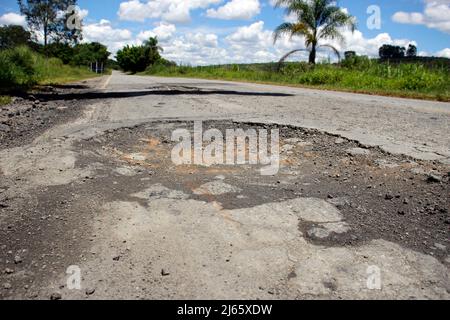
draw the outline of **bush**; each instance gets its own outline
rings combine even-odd
[[[0,51],[0,92],[21,91],[28,89],[34,85],[38,84],[50,84],[61,83],[70,81],[74,81],[85,78],[92,77],[93,73],[86,68],[74,67],[64,64],[59,58],[47,58],[33,51],[27,47],[16,47],[18,48],[4,50]]]
[[[26,74],[29,75],[34,74],[34,64],[36,60],[36,56],[35,55],[28,47],[24,46],[20,47],[18,47],[14,49],[10,50],[10,55],[9,55],[12,62],[22,71]]]
[[[127,46],[117,52],[117,61],[120,67],[125,71],[129,71],[133,73],[144,71],[150,64],[149,58],[146,53],[146,49],[142,46]]]
[[[318,68],[315,70],[304,74],[299,77],[299,83],[303,84],[312,85],[321,85],[334,84],[341,81],[343,77],[342,71],[335,69],[324,69]]]
[[[107,64],[110,54],[107,50],[107,47],[97,42],[86,43],[74,45],[74,46],[67,43],[55,42],[47,45],[46,47],[33,43],[30,47],[37,53],[48,58],[56,58],[62,61],[64,65],[80,66],[87,67],[96,62]]]
[[[365,70],[369,69],[372,65],[373,63],[372,61],[369,57],[365,56],[349,55],[341,62],[341,66],[348,69]]]
[[[355,51],[346,51],[344,54],[344,56],[346,60],[349,59],[356,57],[357,55]]]
[[[5,26],[0,26],[0,50],[6,49],[10,49],[18,46],[27,45],[31,44],[31,32],[27,31],[21,26],[11,25]]]
[[[108,51],[106,46],[100,43],[96,42],[81,44],[74,47],[73,52],[74,50],[74,55],[70,62],[72,65],[81,66],[89,66],[90,64],[95,62],[107,64],[108,62],[108,57],[111,55]]]
[[[162,72],[170,68],[176,68],[177,66],[175,62],[170,61],[163,58],[161,58],[153,64],[148,67],[145,71],[149,74],[154,74]]]
[[[18,48],[4,50],[0,51],[0,86],[4,91],[9,90],[27,88],[35,84],[37,80],[35,67],[36,55],[27,47],[16,47]]]
[[[295,63],[291,63],[285,63],[280,70],[280,73],[287,76],[291,76],[293,77],[303,73],[308,72],[314,68],[315,67],[310,64],[305,62]]]
[[[117,52],[116,58],[119,65],[124,71],[128,71],[134,73],[141,72],[145,71],[148,67],[153,65],[161,60],[161,57],[159,53],[162,49],[158,44],[157,38],[151,37],[140,46],[127,46]]]
[[[75,50],[74,49],[71,45],[64,43],[59,43],[55,42],[55,43],[48,44],[46,48],[42,48],[42,54],[48,57],[54,57],[59,59],[63,61],[64,64],[69,64],[73,59],[75,54]]]
[[[435,73],[426,72],[425,68],[412,65],[408,66],[404,66],[405,71],[399,79],[398,83],[399,88],[403,90],[410,90],[414,91],[421,90],[427,90],[432,89],[438,87],[445,86],[446,81],[444,76],[439,74]]]
[[[207,66],[197,67],[184,66],[168,67],[157,65],[148,69],[149,74],[165,76],[183,76],[213,79],[257,81],[287,84],[297,84],[347,90],[358,92],[395,95],[407,97],[426,98],[438,99],[444,101],[449,101],[450,91],[450,75],[447,66],[435,67],[431,68],[428,64],[420,63],[404,63],[400,64],[386,63],[363,56],[350,57],[339,64],[322,64],[313,66],[306,63],[288,62],[284,63],[281,69],[274,68],[275,63]]]

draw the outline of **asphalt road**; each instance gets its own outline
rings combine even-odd
[[[75,101],[83,110],[74,119],[49,128],[30,143],[0,151],[0,224],[1,228],[0,297],[36,299],[99,299],[103,298],[188,299],[283,299],[400,298],[450,299],[449,215],[450,103],[444,103],[232,82],[131,76],[115,72],[112,76],[87,82],[81,87],[56,95],[38,94],[40,101],[58,104],[60,109]],[[224,131],[241,127],[280,128],[282,157],[280,173],[272,177],[262,177],[253,166],[175,166],[169,157],[172,149],[171,133],[178,128],[189,128],[193,120],[204,120],[207,126]],[[81,286],[74,289],[79,272]]]
[[[229,118],[241,121],[272,122],[318,129],[359,141],[364,145],[381,147],[388,152],[405,154],[424,160],[441,160],[449,164],[450,158],[450,103],[422,101],[363,95],[321,91],[253,84],[216,81],[128,76],[115,73],[107,85],[109,91],[120,92],[149,90],[155,87],[163,89],[199,89],[213,92],[204,96],[186,95],[143,96],[134,98],[132,105],[127,105],[127,112],[123,113],[123,103],[119,100],[109,106],[108,119],[113,121],[162,118],[202,117],[206,119]],[[165,108],[155,109],[151,102],[164,100]]]

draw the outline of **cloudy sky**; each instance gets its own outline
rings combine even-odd
[[[275,0],[98,0],[79,0],[78,2],[83,18],[85,41],[97,41],[106,44],[113,53],[127,44],[139,44],[150,36],[157,36],[165,50],[163,55],[168,59],[185,64],[198,65],[224,63],[239,63],[277,61],[288,50],[304,48],[303,40],[299,38],[290,39],[282,39],[274,46],[272,39],[272,31],[278,24],[295,18],[286,16],[282,9],[275,9],[273,5]],[[344,30],[345,43],[332,43],[342,50],[353,50],[360,54],[376,56],[379,47],[385,43],[407,46],[410,42],[416,44],[421,55],[450,56],[450,0],[338,0],[339,5],[358,19],[358,30],[353,34]],[[0,24],[25,24],[25,19],[20,16],[16,0],[2,0],[0,4]],[[374,5],[380,8],[380,25],[373,18],[377,11]],[[320,55],[323,59],[333,54],[324,50]],[[298,59],[306,58],[299,54]]]

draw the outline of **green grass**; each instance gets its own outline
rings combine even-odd
[[[53,58],[46,58],[34,52],[27,47],[17,47],[17,48],[0,51],[0,92],[6,92],[23,91],[31,88],[36,85],[44,85],[61,84],[89,78],[96,77],[96,74],[85,68],[64,65],[59,59]]]
[[[0,106],[8,104],[11,102],[11,97],[9,96],[0,96]]]
[[[94,77],[99,76],[86,68],[76,67],[63,64],[59,59],[55,58],[51,58],[47,59],[38,55],[35,67],[37,72],[37,84],[42,85],[49,85],[62,84],[81,80]]]
[[[303,63],[286,63],[279,72],[274,64],[228,65],[199,67],[177,66],[155,66],[148,69],[144,74],[151,75],[174,77],[189,77],[238,81],[276,84],[362,93],[435,100],[450,101],[450,79],[448,67],[444,65],[433,68],[429,68],[417,63],[392,65],[365,58],[359,58],[353,61],[346,61],[340,65],[320,64],[313,66]]]

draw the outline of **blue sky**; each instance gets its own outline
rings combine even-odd
[[[271,39],[271,32],[277,25],[294,17],[286,17],[282,9],[275,9],[272,4],[273,0],[96,0],[78,0],[83,18],[85,41],[97,41],[105,43],[113,53],[126,44],[140,44],[146,37],[157,35],[165,50],[164,56],[179,63],[202,64],[233,62],[255,62],[276,61],[285,51],[304,47],[302,38],[283,39],[274,46]],[[338,46],[340,50],[354,50],[361,54],[376,55],[378,47],[385,42],[406,46],[410,43],[416,43],[421,54],[445,56],[450,57],[450,0],[398,0],[394,1],[382,0],[338,0],[338,4],[358,19],[358,30],[355,34],[345,31],[346,43],[325,42]],[[0,24],[12,23],[23,24],[23,17],[18,16],[19,11],[16,0],[2,0],[0,7]],[[371,15],[366,12],[371,5],[379,6],[381,15],[380,28],[368,28],[367,21]],[[327,58],[332,53],[323,51],[320,58]]]

